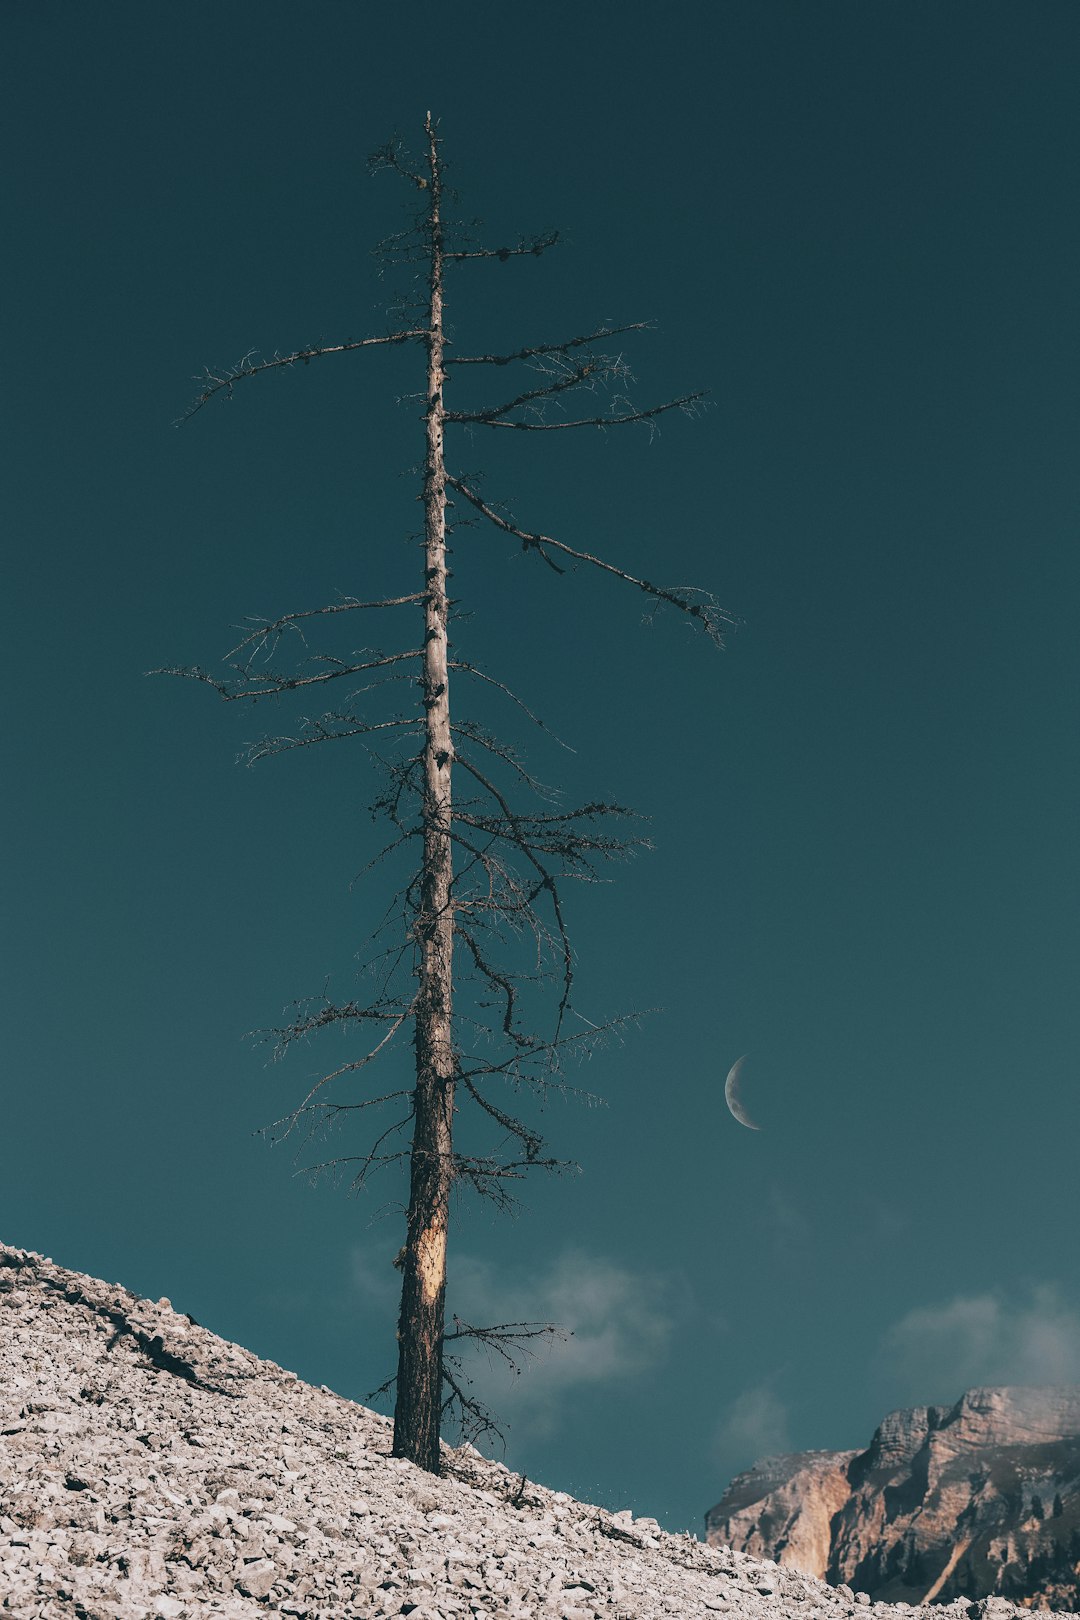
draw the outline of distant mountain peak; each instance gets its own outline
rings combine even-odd
[[[706,1539],[869,1594],[876,1600],[917,1604],[997,1597],[1028,1606],[1080,1609],[1080,1386],[972,1388],[952,1406],[913,1407],[888,1413],[864,1451],[817,1451],[765,1458],[733,1480],[719,1502],[706,1516]]]

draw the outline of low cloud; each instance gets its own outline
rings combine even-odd
[[[726,1409],[716,1430],[714,1448],[716,1459],[730,1477],[741,1472],[763,1457],[791,1451],[787,1407],[767,1384],[763,1383],[742,1392]]]
[[[517,1377],[503,1365],[481,1354],[473,1358],[470,1371],[483,1398],[513,1421],[515,1432],[549,1432],[556,1426],[568,1392],[597,1384],[609,1388],[635,1378],[663,1360],[681,1307],[668,1280],[646,1272],[635,1271],[580,1249],[570,1249],[523,1280],[519,1271],[510,1280],[488,1261],[459,1255],[452,1271],[450,1303],[461,1319],[474,1325],[514,1322],[552,1323],[562,1331],[558,1337],[536,1342],[540,1348],[523,1362],[523,1376]]]
[[[533,1340],[519,1358],[520,1377],[494,1353],[466,1349],[464,1358],[473,1393],[512,1425],[515,1436],[550,1433],[557,1427],[571,1392],[592,1387],[615,1388],[640,1376],[663,1360],[676,1324],[689,1307],[670,1278],[635,1270],[575,1247],[527,1273],[519,1266],[509,1273],[487,1260],[458,1252],[452,1256],[447,1299],[447,1331],[452,1333],[454,1315],[474,1327],[523,1322],[553,1324],[560,1335]],[[351,1256],[353,1289],[373,1317],[390,1324],[396,1313],[401,1278],[392,1265],[392,1253],[382,1246],[364,1246]]]
[[[956,1297],[937,1305],[917,1308],[905,1315],[884,1334],[881,1350],[881,1370],[894,1401],[915,1404],[943,1403],[954,1400],[962,1391],[973,1386],[1065,1384],[1080,1381],[1080,1313],[1064,1299],[1056,1285],[1046,1284],[1033,1288],[1025,1298],[1011,1299],[995,1292]]]
[[[351,1280],[355,1294],[375,1317],[395,1318],[401,1289],[400,1273],[393,1266],[394,1252],[383,1243],[354,1248],[350,1257]]]
[[[773,1183],[769,1189],[766,1207],[766,1225],[771,1237],[774,1254],[781,1263],[790,1267],[804,1266],[813,1245],[813,1232],[809,1218],[778,1183]]]

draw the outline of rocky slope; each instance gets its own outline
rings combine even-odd
[[[387,1420],[218,1338],[170,1307],[62,1268],[36,1255],[0,1246],[0,1613],[36,1620],[200,1620],[204,1615],[246,1620],[272,1613],[308,1620],[409,1615],[415,1620],[659,1620],[708,1620],[727,1612],[754,1620],[839,1620],[873,1611],[846,1594],[744,1556],[664,1533],[654,1521],[601,1510],[517,1478],[468,1447],[445,1453],[445,1477],[436,1479],[391,1456]]]
[[[444,1451],[445,1477],[436,1479],[391,1456],[387,1420],[216,1337],[162,1301],[149,1301],[29,1253],[0,1246],[0,1613],[24,1620],[251,1620],[271,1614],[314,1620],[402,1616],[428,1620],[715,1620],[920,1620],[900,1611],[739,1553],[663,1533],[654,1521],[591,1506],[515,1477],[469,1447]],[[1017,1620],[1013,1606],[992,1599],[989,1605],[956,1604],[954,1620]]]
[[[1052,1389],[972,1389],[951,1408],[916,1408],[887,1416],[865,1452],[814,1452],[767,1459],[736,1479],[706,1518],[707,1542],[731,1546],[835,1583],[843,1582],[875,1599],[927,1603],[999,1595],[1029,1606],[1080,1609],[1080,1387]]]

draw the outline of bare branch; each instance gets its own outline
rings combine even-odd
[[[412,1001],[406,1009],[377,1004],[365,1006],[352,1001],[341,1005],[333,1004],[325,997],[319,998],[322,1004],[315,1013],[304,1013],[299,1010],[311,1003],[303,1001],[296,1002],[297,1016],[289,1025],[260,1032],[262,1041],[275,1040],[275,1059],[280,1059],[295,1041],[304,1039],[333,1024],[360,1024],[368,1022],[383,1022],[392,1024],[391,1036],[412,1010]],[[319,1090],[317,1085],[308,1096]],[[386,1042],[380,1041],[376,1051]]]
[[[619,326],[604,326],[590,334],[576,336],[563,342],[534,345],[506,355],[457,356],[448,354],[445,359],[445,365],[492,365],[501,366],[543,355],[563,353],[611,337],[634,331],[651,330],[651,322],[637,322]]]
[[[571,373],[543,386],[523,392],[514,399],[500,406],[487,408],[476,412],[446,411],[444,419],[449,422],[490,424],[512,411],[537,399],[549,398],[582,385],[589,377],[596,381],[596,373],[601,370],[602,361],[594,365],[587,364],[575,368]]]
[[[458,1077],[461,1082],[489,1077],[499,1077],[513,1084],[528,1084],[577,1098],[588,1106],[606,1106],[603,1098],[582,1088],[569,1085],[565,1080],[552,1078],[550,1073],[540,1078],[529,1072],[529,1066],[542,1061],[555,1066],[553,1073],[562,1073],[558,1066],[563,1054],[587,1056],[591,1050],[658,1009],[650,1008],[627,1014],[623,1014],[599,1024],[593,1023],[574,1010],[574,1015],[587,1024],[587,1028],[571,1035],[560,1034],[556,1039],[543,1042],[532,1052],[514,1051],[500,1062],[476,1063],[467,1068],[459,1068]]]
[[[511,1192],[509,1183],[522,1181],[529,1170],[543,1167],[552,1171],[568,1168],[566,1163],[553,1159],[503,1164],[492,1157],[472,1157],[455,1154],[454,1174],[456,1181],[467,1183],[478,1196],[494,1203],[500,1212],[512,1213],[521,1207],[521,1201]]]
[[[393,1374],[379,1387],[366,1393],[363,1398],[365,1402],[372,1402],[384,1395],[389,1395],[396,1385],[397,1381],[397,1375]]]
[[[312,661],[330,664],[333,668],[311,675],[286,675],[271,671],[263,673],[251,670],[250,665],[236,665],[238,679],[231,682],[215,678],[198,666],[157,668],[146,673],[153,675],[170,675],[200,681],[215,690],[225,702],[252,701],[380,668],[404,661],[423,658],[423,649],[412,649],[353,664],[325,654]],[[252,683],[246,688],[241,682]]]
[[[441,1365],[441,1379],[451,1392],[442,1402],[440,1415],[444,1417],[449,1413],[456,1417],[462,1440],[474,1442],[486,1436],[497,1439],[505,1451],[506,1438],[489,1408],[477,1398],[468,1394],[461,1386],[460,1379],[471,1388],[472,1380],[467,1378],[456,1359],[444,1358]]]
[[[305,1113],[320,1090],[343,1074],[357,1072],[372,1063],[392,1040],[413,1010],[414,1002],[393,1021],[391,1026],[371,1050],[361,1058],[349,1062],[326,1074],[312,1087],[302,1102],[289,1114],[274,1122],[268,1129],[273,1130],[287,1121],[286,1127],[278,1140],[283,1140],[294,1128],[300,1117]],[[366,1106],[408,1093],[394,1092],[383,1098],[369,1100],[368,1103],[354,1106]]]
[[[548,566],[561,575],[567,571],[560,567],[548,556],[545,547],[552,544],[567,552],[571,549],[546,536],[521,529],[484,502],[480,496],[459,479],[448,473],[447,484],[456,490],[485,517],[501,530],[521,540],[523,552],[535,549]]]
[[[490,1327],[476,1327],[453,1315],[453,1331],[443,1335],[442,1346],[455,1343],[470,1344],[497,1356],[515,1373],[521,1373],[521,1359],[533,1357],[535,1340],[569,1337],[567,1331],[553,1324],[528,1322],[498,1324]],[[475,1440],[484,1435],[493,1436],[505,1445],[505,1437],[487,1406],[474,1395],[468,1393],[473,1387],[473,1380],[465,1371],[459,1355],[442,1357],[441,1373],[443,1382],[450,1392],[443,1401],[442,1412],[456,1415],[463,1439]],[[385,1393],[384,1388],[374,1394]]]
[[[285,629],[298,629],[299,621],[315,617],[359,610],[384,608],[401,605],[416,604],[425,600],[425,593],[419,592],[392,598],[364,602],[354,597],[343,597],[340,602],[319,608],[286,614],[273,621],[255,618],[256,629],[252,631],[225,656],[230,659],[235,657],[252,643],[256,643],[254,656],[269,639],[278,637]]]
[[[402,137],[395,135],[382,146],[374,150],[368,158],[368,170],[373,174],[384,169],[392,170],[409,180],[420,189],[426,189],[428,183],[426,179],[410,166],[413,160],[406,162],[407,152],[405,143]]]
[[[517,1370],[517,1363],[513,1355],[514,1349],[526,1353],[525,1345],[537,1339],[550,1339],[570,1336],[567,1331],[551,1323],[525,1322],[506,1323],[488,1327],[478,1327],[465,1322],[455,1314],[453,1318],[454,1331],[444,1335],[444,1344],[462,1340],[469,1340],[494,1352]]]
[[[428,336],[425,328],[414,328],[382,336],[350,341],[334,345],[310,345],[284,356],[277,354],[265,361],[252,360],[252,350],[234,366],[224,373],[216,374],[207,369],[205,376],[205,387],[174,425],[182,425],[201,410],[214,397],[224,390],[230,397],[235,384],[241,379],[257,375],[272,369],[292,366],[298,363],[308,364],[311,359],[380,345],[397,344]]]
[[[470,1077],[463,1077],[463,1084],[474,1101],[510,1134],[518,1139],[523,1145],[527,1160],[531,1163],[536,1161],[544,1145],[543,1138],[521,1121],[501,1110],[480,1092]]]
[[[451,726],[452,734],[474,742],[509,766],[528,787],[539,796],[550,801],[556,797],[554,791],[535,779],[511,749],[490,735],[480,727],[468,721],[462,721]]]
[[[418,729],[421,723],[416,717],[401,717],[379,722],[364,722],[351,715],[329,712],[317,718],[304,717],[301,723],[308,733],[294,736],[268,736],[248,745],[245,750],[247,764],[251,767],[261,760],[289,751],[333,740],[340,740],[389,730]],[[334,722],[340,723],[335,730]]]
[[[343,1103],[330,1100],[321,1100],[310,1105],[310,1112],[318,1117],[333,1118],[340,1114],[359,1112],[375,1107],[380,1107],[393,1100],[411,1097],[413,1088],[409,1087],[348,1103]],[[370,1059],[366,1057],[355,1062],[343,1065],[332,1075],[326,1076],[327,1081],[362,1067]],[[283,1116],[284,1120],[293,1116]]]
[[[565,1013],[569,1005],[573,979],[573,957],[556,880],[525,841],[518,840],[517,845],[541,877],[533,897],[546,889],[549,895],[561,942],[563,961],[563,990],[557,1014],[556,1035],[560,1032]],[[491,795],[502,810],[509,827],[520,821],[499,791],[466,757],[458,754],[458,761]]]
[[[724,645],[721,626],[733,626],[738,622],[722,609],[711,594],[688,587],[662,587],[634,576],[629,572],[594,555],[572,547],[547,535],[525,531],[504,518],[458,478],[448,474],[446,481],[496,527],[522,541],[523,550],[537,549],[543,557],[546,548],[552,548],[577,561],[586,563],[616,577],[697,620],[718,648]]]
[[[558,244],[561,238],[558,230],[550,230],[533,238],[521,241],[515,248],[501,247],[497,249],[482,249],[458,251],[446,251],[443,256],[445,260],[458,262],[470,259],[479,259],[492,258],[505,262],[514,256],[539,256],[550,248]]]
[[[619,415],[589,417],[562,422],[530,422],[518,420],[508,421],[498,417],[478,416],[466,418],[456,418],[448,412],[448,419],[469,420],[494,428],[501,427],[525,431],[552,431],[589,426],[604,428],[638,422],[645,422],[671,410],[678,409],[687,411],[698,401],[706,397],[707,391],[701,390],[646,409],[629,411]]]
[[[377,1139],[368,1152],[362,1155],[343,1156],[300,1168],[297,1174],[306,1174],[315,1178],[329,1170],[339,1170],[342,1166],[359,1162],[361,1168],[353,1175],[351,1186],[356,1193],[362,1190],[373,1170],[407,1159],[412,1151],[408,1145],[383,1155],[378,1150],[387,1139],[408,1126],[414,1116],[414,1110],[410,1107],[406,1114],[386,1128]]]
[[[534,1040],[514,1029],[513,1024],[517,994],[517,988],[511,976],[500,972],[485,959],[472,932],[459,924],[455,932],[465,943],[476,965],[486,980],[505,996],[505,1008],[502,1025],[503,1033],[518,1046],[531,1047],[537,1044]]]
[[[465,660],[451,660],[449,664],[450,669],[466,672],[500,690],[514,702],[537,727],[552,737],[564,749],[571,752],[578,752],[572,746],[566,743],[542,720],[537,716],[511,688]]]
[[[519,849],[560,858],[564,865],[564,875],[574,877],[585,875],[597,876],[585,857],[591,854],[610,860],[628,856],[633,850],[649,846],[645,839],[628,839],[602,834],[586,834],[571,826],[556,821],[550,828],[545,825],[545,818],[521,815],[515,822],[508,822],[492,816],[462,814],[460,819],[475,830],[504,841]]]

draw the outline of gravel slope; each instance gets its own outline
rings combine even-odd
[[[389,1421],[215,1336],[161,1301],[153,1302],[25,1252],[0,1245],[0,1612],[21,1616],[111,1620],[283,1614],[304,1620],[411,1615],[414,1620],[649,1620],[663,1616],[705,1620],[726,1613],[751,1620],[898,1620],[900,1612],[742,1555],[663,1532],[654,1521],[603,1510],[526,1482],[467,1447],[446,1451],[446,1477],[436,1479],[391,1456]],[[1010,1604],[953,1605],[956,1617],[1014,1616]]]

